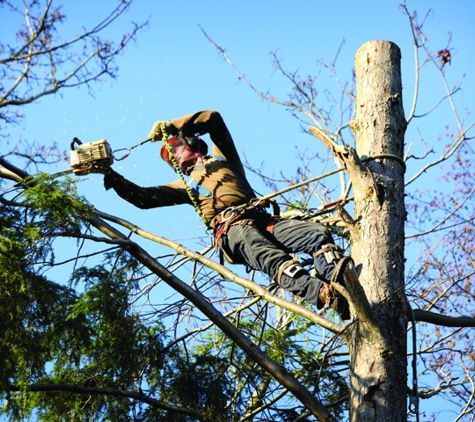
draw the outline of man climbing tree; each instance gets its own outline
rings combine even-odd
[[[315,196],[324,205],[335,191],[313,182],[341,170],[341,197],[351,201],[346,214],[334,215],[351,243],[351,258],[343,258],[325,245],[334,243],[329,231],[319,224],[283,218],[266,212],[265,199],[279,196],[290,203],[276,187],[281,180],[266,178],[273,193],[259,199],[250,187],[233,142],[218,112],[202,112],[156,124],[150,136],[155,141],[163,140],[162,157],[181,176],[177,183],[142,189],[107,167],[106,185],[140,208],[190,204],[196,209],[231,260],[264,269],[275,281],[319,307],[324,301],[338,310],[343,302],[331,300],[335,290],[350,303],[351,323],[343,325],[272,293],[276,283],[266,289],[250,276],[244,278],[216,262],[210,247],[198,252],[163,236],[166,231],[163,223],[156,234],[122,216],[108,214],[78,195],[75,179],[61,180],[62,173],[31,175],[38,156],[25,154],[15,146],[0,155],[0,287],[0,372],[1,414],[9,420],[139,420],[225,422],[260,420],[287,421],[325,421],[348,420],[360,422],[440,420],[424,410],[443,400],[459,403],[457,420],[472,419],[474,399],[473,333],[464,327],[474,327],[473,208],[473,121],[456,119],[458,129],[440,158],[415,170],[411,136],[405,134],[406,125],[425,108],[414,104],[408,118],[404,115],[399,48],[387,41],[372,41],[358,51],[355,70],[356,88],[344,92],[350,104],[333,125],[317,92],[322,92],[316,77],[303,80],[295,73],[284,73],[295,85],[285,107],[300,113],[304,129],[325,143],[339,168],[315,177],[310,161],[317,148],[288,181],[288,191],[310,210]],[[443,176],[465,187],[442,196],[432,192],[416,201],[409,184],[431,167],[443,162],[455,166]],[[435,254],[429,239],[430,253],[410,269],[411,250],[405,252],[405,226],[416,239],[425,239],[427,224],[443,254]],[[311,254],[319,278],[311,278],[292,257],[295,251]],[[4,111],[19,99],[4,96],[2,117],[18,118]],[[208,132],[215,147],[211,152],[200,136]],[[22,80],[30,85],[39,78],[26,73]],[[61,77],[52,83],[62,89],[69,86]],[[446,93],[452,105],[457,88]],[[42,20],[38,20],[40,30],[52,28]],[[416,45],[427,47],[422,33]],[[420,399],[431,399],[429,405],[419,407]],[[45,59],[38,61],[40,73],[44,70]],[[56,77],[60,68],[53,65],[51,75]],[[358,265],[358,277],[354,277],[353,262]],[[52,150],[44,148],[47,163]],[[451,234],[439,239],[442,229]]]
[[[166,122],[160,121],[155,123],[148,137],[153,141],[162,140],[161,157],[181,176],[180,180],[164,186],[142,188],[127,180],[112,169],[107,169],[104,181],[106,189],[112,188],[124,199],[136,206],[144,209],[188,203],[193,205],[207,226],[212,229],[217,243],[228,262],[244,264],[263,271],[286,290],[303,298],[321,309],[325,304],[336,310],[343,320],[348,320],[350,316],[347,301],[331,286],[331,282],[343,284],[343,273],[351,258],[343,256],[341,248],[335,245],[329,229],[320,224],[296,219],[280,218],[278,207],[274,204],[274,215],[267,213],[265,204],[259,201],[246,178],[244,169],[231,136],[220,114],[215,111],[202,111]],[[290,255],[303,252],[313,257],[317,277],[312,277],[306,268]],[[212,154],[208,156],[208,146],[198,135],[209,134],[214,145]],[[185,182],[183,174],[191,176],[191,182]]]

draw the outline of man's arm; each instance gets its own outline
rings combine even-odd
[[[230,133],[221,116],[217,111],[207,110],[184,116],[180,118],[169,120],[178,131],[182,131],[185,136],[192,136],[196,134],[209,134],[214,145],[213,150],[213,154],[223,157],[231,164],[245,177],[245,171]]]
[[[107,190],[113,188],[119,196],[138,208],[145,209],[182,204],[192,204],[192,203],[181,181],[177,181],[167,185],[152,187],[141,187],[126,179],[110,168],[110,173],[106,174],[104,178],[104,185]]]

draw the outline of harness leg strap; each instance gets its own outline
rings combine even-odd
[[[287,261],[280,265],[278,271],[277,280],[276,280],[279,285],[281,285],[281,278],[283,274],[289,277],[294,279],[299,277],[304,274],[308,274],[308,272],[297,260],[297,256],[294,259]]]
[[[315,252],[313,255],[314,258],[323,253],[326,260],[328,264],[336,264],[343,256],[343,249],[342,249],[338,246],[334,244],[327,244],[322,246],[322,248]]]

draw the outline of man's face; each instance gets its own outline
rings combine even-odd
[[[190,147],[183,145],[179,146],[174,152],[174,156],[180,168],[187,174],[190,167],[194,166],[199,158],[203,157],[203,154],[198,150],[191,149]]]

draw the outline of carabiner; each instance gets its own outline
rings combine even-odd
[[[117,161],[121,161],[128,157],[130,154],[131,149],[126,147],[124,148],[118,149],[114,151],[113,152],[112,154],[114,159]],[[122,151],[124,150],[128,151],[127,152],[124,156],[120,158],[117,158],[113,155],[117,152]]]

